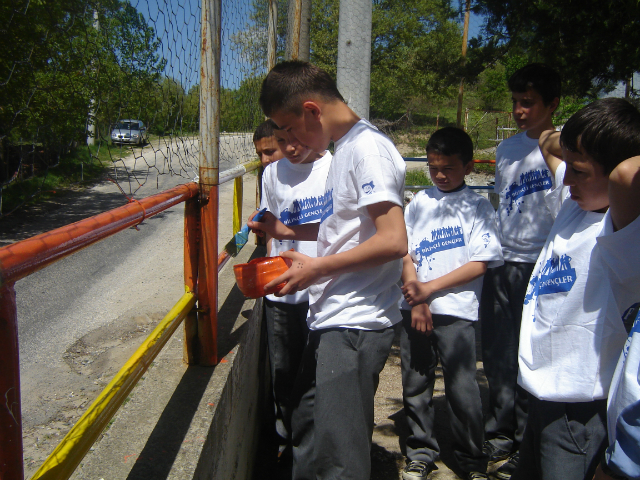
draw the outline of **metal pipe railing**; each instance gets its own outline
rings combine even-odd
[[[0,248],[0,283],[3,285],[12,283],[102,239],[142,222],[143,220],[186,200],[198,194],[198,188],[195,182],[178,186],[156,195],[133,201],[123,206],[57,229]]]
[[[195,304],[196,298],[193,292],[187,291],[179,301],[168,313],[104,389],[62,440],[30,480],[59,480],[69,478],[104,429],[171,336]]]

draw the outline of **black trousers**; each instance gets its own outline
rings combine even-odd
[[[517,385],[519,336],[524,298],[535,263],[506,262],[502,266],[488,269],[485,275],[480,305],[482,352],[484,370],[489,386],[489,414],[485,423],[485,438],[496,447],[506,451],[516,451],[522,441],[527,415],[527,393]]]

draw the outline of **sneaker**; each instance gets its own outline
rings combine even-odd
[[[494,463],[509,458],[510,452],[501,449],[496,447],[489,441],[484,441],[482,449],[483,453],[489,457],[489,463]]]
[[[467,473],[467,480],[481,480],[488,479],[488,477],[486,473],[478,472],[472,472],[474,471]]]
[[[508,460],[495,471],[494,474],[495,477],[501,480],[509,480],[516,469],[518,464],[519,458],[519,452],[516,452],[509,456]]]
[[[420,461],[410,461],[403,470],[402,475],[403,480],[414,480],[427,479],[428,475],[433,471],[438,469],[436,465]]]

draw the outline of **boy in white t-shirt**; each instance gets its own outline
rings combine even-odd
[[[542,132],[553,128],[552,116],[558,105],[561,87],[560,77],[554,69],[542,64],[534,63],[521,68],[510,77],[508,84],[512,93],[514,121],[522,132],[501,142],[496,152],[495,192],[499,195],[499,204],[496,215],[504,259],[503,266],[488,269],[485,275],[480,307],[483,365],[489,388],[489,412],[485,425],[485,451],[493,462],[510,457],[494,474],[499,480],[509,479],[517,463],[517,453],[526,422],[526,395],[517,385],[518,361],[518,343],[523,301],[533,267],[553,223],[553,217],[545,203],[545,195],[553,186],[553,179],[538,148],[538,138]]]
[[[603,259],[604,250],[596,238],[606,236],[606,214],[609,204],[608,189],[609,175],[616,166],[631,155],[640,154],[640,111],[624,100],[611,98],[596,101],[574,114],[565,125],[562,132],[545,132],[540,139],[541,150],[559,187],[561,180],[569,189],[570,196],[549,193],[548,200],[562,204],[534,269],[524,301],[519,350],[519,383],[529,394],[529,414],[514,479],[591,479],[606,443],[606,400],[616,364],[627,335],[622,320],[624,292],[612,283]]]
[[[440,451],[434,433],[435,415],[432,399],[438,360],[442,363],[447,403],[449,407],[454,455],[459,466],[469,479],[486,479],[488,456],[482,451],[484,434],[482,406],[476,376],[475,333],[474,324],[478,319],[478,303],[482,286],[482,278],[488,266],[495,267],[503,263],[493,207],[489,201],[468,188],[463,180],[473,169],[473,146],[471,138],[461,129],[446,127],[435,132],[430,138],[426,148],[429,171],[435,187],[418,193],[405,209],[409,254],[405,257],[402,276],[405,301],[400,305],[403,318],[401,337],[401,353],[404,409],[411,432],[406,442],[407,464],[402,474],[404,480],[424,480],[435,467],[434,462]]]
[[[287,133],[281,130],[273,129],[278,149],[286,156],[279,161],[269,164],[264,170],[261,209],[265,208],[286,225],[297,225],[319,221],[322,213],[321,201],[324,193],[324,186],[331,161],[331,154],[327,151],[324,155],[318,154],[294,140],[289,140]],[[308,332],[306,321],[308,310],[308,291],[304,289],[293,294],[284,296],[267,295],[264,302],[273,395],[275,404],[276,432],[279,438],[279,457],[281,462],[290,456],[283,454],[291,442],[291,394],[307,338]],[[267,237],[268,256],[276,256],[291,249],[315,258],[317,251],[316,241],[277,240]]]
[[[640,301],[640,257],[638,253],[640,234],[640,156],[627,159],[611,172],[609,184],[609,197],[610,207],[605,219],[605,234],[597,239],[620,305],[625,311],[623,320],[629,334],[616,368],[609,392],[607,409],[608,427],[608,446],[594,477],[595,480],[625,479],[640,479]]]
[[[277,64],[263,81],[260,102],[264,112],[292,137],[318,152],[323,152],[333,140],[335,149],[326,184],[320,223],[288,226],[267,213],[261,222],[248,222],[249,228],[264,230],[275,238],[318,241],[318,255],[316,259],[296,252],[281,253],[293,261],[291,268],[272,283],[288,282],[279,294],[285,295],[309,287],[310,303],[308,322],[310,331],[295,389],[298,401],[292,417],[294,464],[293,479],[369,479],[371,469],[370,452],[373,423],[374,398],[379,376],[392,345],[395,324],[402,319],[397,305],[402,295],[398,286],[402,270],[402,259],[407,253],[406,230],[403,217],[405,162],[391,141],[368,122],[359,118],[345,103],[333,80],[326,72],[306,62],[290,61]]]

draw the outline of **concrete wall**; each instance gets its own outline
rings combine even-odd
[[[236,347],[237,351],[229,374],[221,396],[196,470],[193,478],[201,480],[218,479],[233,479],[240,480],[251,479],[260,425],[260,414],[264,399],[264,386],[266,359],[266,340],[262,334],[262,298],[255,303],[251,316],[247,322],[241,343]]]

